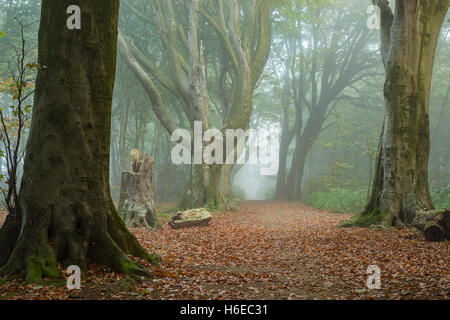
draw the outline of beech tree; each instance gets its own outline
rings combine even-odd
[[[223,57],[217,80],[217,85],[222,105],[222,132],[228,129],[247,129],[253,108],[253,98],[254,92],[268,58],[271,42],[271,33],[272,27],[270,2],[266,0],[236,1],[219,0],[212,2],[191,1],[178,3],[172,0],[162,1],[152,0],[155,20],[144,16],[127,1],[122,0],[137,16],[148,23],[154,24],[160,36],[165,59],[167,60],[167,71],[163,70],[124,35],[119,35],[119,50],[126,63],[146,91],[151,101],[154,112],[169,134],[178,128],[163,102],[162,95],[154,80],[163,88],[178,99],[180,107],[192,130],[195,121],[201,121],[203,132],[211,128],[211,101],[207,71],[207,62],[204,53],[208,40],[200,38],[200,25],[206,26],[217,34],[222,50]],[[206,206],[220,207],[222,203],[221,181],[224,188],[229,192],[230,165],[212,165],[196,164],[191,166],[191,174],[180,203],[182,208],[194,208]]]
[[[417,213],[434,210],[430,194],[428,180],[428,166],[430,147],[429,107],[432,73],[437,45],[441,28],[450,4],[450,0],[411,0],[405,1],[395,0],[395,11],[393,11],[388,0],[372,0],[373,4],[379,6],[381,13],[381,54],[386,73],[386,80],[384,90],[386,113],[379,146],[375,177],[371,191],[371,196],[362,214],[343,225],[364,225],[376,222],[391,226],[401,227],[412,222]]]
[[[24,171],[19,197],[19,209],[15,215],[10,214],[0,232],[0,275],[22,274],[28,282],[40,282],[43,277],[58,277],[57,262],[67,265],[77,265],[86,270],[89,259],[109,266],[116,271],[131,275],[149,276],[150,272],[130,259],[127,253],[156,264],[159,258],[146,252],[136,239],[125,226],[118,214],[111,199],[109,181],[109,160],[111,107],[116,65],[116,49],[119,0],[86,0],[81,3],[82,20],[81,30],[70,30],[66,27],[67,9],[73,2],[67,0],[43,0],[39,36],[39,64],[42,69],[37,78],[31,130],[24,166]]]
[[[284,22],[291,31],[288,35],[286,44],[288,48],[285,70],[285,94],[288,98],[283,103],[288,104],[291,100],[295,110],[295,120],[290,129],[287,110],[284,110],[282,124],[282,136],[280,148],[280,166],[277,178],[275,198],[279,200],[284,199],[292,201],[300,200],[302,193],[302,184],[307,157],[321,133],[331,125],[326,123],[331,116],[336,115],[336,104],[343,98],[344,90],[349,88],[357,82],[374,74],[373,67],[376,63],[374,55],[368,48],[371,33],[366,26],[365,15],[360,19],[355,19],[355,13],[349,10],[340,10],[318,3],[313,3],[306,5],[301,2],[293,1],[298,13],[293,15],[288,11]],[[289,171],[286,167],[288,149],[294,138],[296,143]],[[322,28],[329,28],[330,32],[322,32]]]

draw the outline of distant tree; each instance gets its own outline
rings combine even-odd
[[[292,1],[303,15],[293,15],[290,11],[285,16],[286,23],[291,25],[290,30],[295,29],[282,35],[288,39],[288,63],[285,68],[287,73],[285,77],[286,84],[285,89],[295,107],[295,124],[289,128],[286,121],[286,112],[283,122],[282,143],[280,147],[280,167],[275,195],[276,199],[300,200],[302,193],[302,185],[306,163],[311,149],[322,132],[330,126],[325,123],[330,117],[336,114],[336,105],[342,97],[344,90],[352,86],[359,81],[377,73],[372,70],[376,63],[373,52],[368,47],[371,37],[371,33],[366,26],[366,19],[355,19],[355,13],[351,10],[339,10],[319,2],[306,5],[301,1]],[[286,168],[288,149],[293,139],[296,143],[289,172]]]

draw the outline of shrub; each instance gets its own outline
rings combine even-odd
[[[448,186],[443,188],[432,192],[432,198],[434,206],[439,210],[440,209],[450,209],[450,185]]]
[[[363,209],[367,199],[367,194],[365,190],[359,191],[351,191],[346,189],[340,188],[334,188],[329,190],[317,192],[312,194],[310,198],[306,200],[306,203],[310,205],[314,208],[324,210],[329,210],[333,212],[340,213],[351,212],[353,213],[361,211]]]

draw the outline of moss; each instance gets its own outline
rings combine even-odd
[[[134,276],[139,276],[151,278],[153,275],[150,271],[141,266],[137,263],[130,259],[126,259],[121,262],[121,266],[122,270],[125,275]]]
[[[340,224],[340,227],[370,227],[383,225],[385,220],[385,214],[381,213],[379,209],[375,209],[369,214],[358,214],[349,220],[345,221]]]
[[[40,257],[35,256],[31,255],[27,260],[26,275],[25,279],[27,283],[34,283],[39,284],[43,283],[43,277],[56,279],[60,276],[56,266],[56,262],[50,257],[47,259]]]
[[[426,230],[427,229],[430,227],[438,225],[434,222],[427,222],[425,225],[424,229]]]
[[[25,279],[27,283],[34,283],[38,284],[43,283],[41,266],[40,266],[39,260],[35,258],[30,258],[28,263],[26,277]]]
[[[156,266],[160,265],[163,261],[163,259],[159,256],[155,254],[148,254],[147,260],[153,265]]]

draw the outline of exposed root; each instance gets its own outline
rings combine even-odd
[[[152,273],[146,268],[129,258],[127,254],[140,258],[153,265],[161,263],[162,259],[154,254],[150,254],[143,248],[135,237],[125,226],[116,211],[109,215],[107,230],[99,230],[95,232],[85,229],[82,235],[65,230],[65,234],[58,232],[54,240],[47,239],[48,230],[55,226],[49,223],[45,229],[41,229],[37,232],[23,233],[16,242],[12,253],[4,266],[0,268],[0,275],[10,276],[17,275],[25,279],[28,283],[42,283],[44,278],[57,279],[61,278],[57,268],[57,261],[63,262],[65,266],[72,265],[78,265],[82,270],[86,270],[89,258],[100,263],[108,266],[116,272],[120,272],[128,276],[139,277],[152,277]]]
[[[16,248],[13,253],[7,264],[4,265],[0,270],[0,275],[7,275],[9,276],[18,275],[24,278],[29,283],[42,283],[44,278],[51,278],[55,279],[60,277],[52,249],[47,245],[43,245],[33,244],[27,251],[22,245]]]
[[[350,219],[341,223],[339,227],[361,227],[365,228],[370,227],[376,225],[381,225],[386,227],[390,227],[389,223],[386,218],[386,215],[382,213],[377,208],[369,213],[365,212],[356,215]]]

